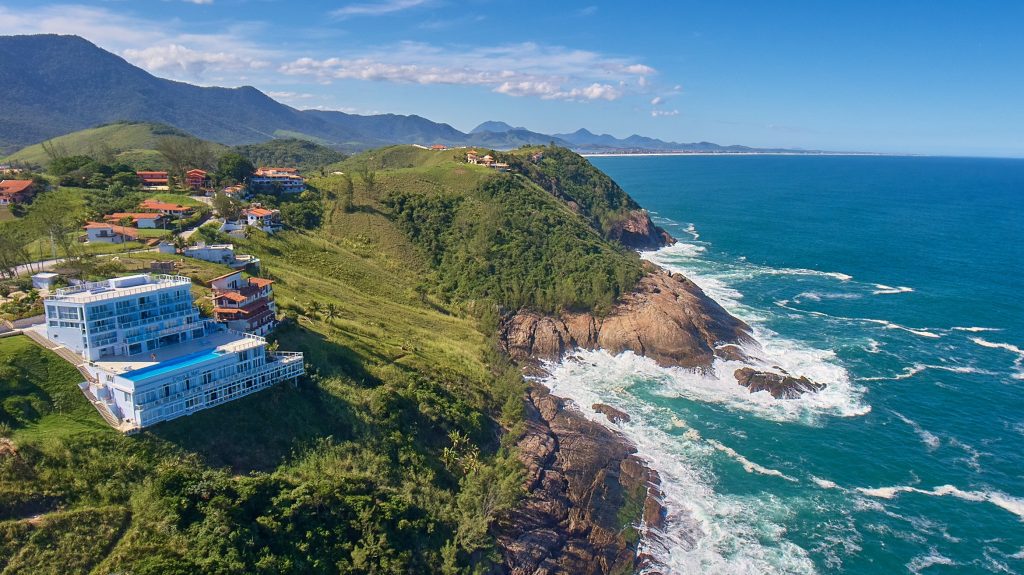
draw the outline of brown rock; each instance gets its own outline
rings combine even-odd
[[[627,218],[615,225],[609,233],[609,237],[631,248],[641,250],[655,249],[673,244],[677,241],[664,230],[653,223],[647,211],[642,209],[635,209],[630,211]]]
[[[609,405],[600,403],[596,403],[591,406],[596,412],[601,413],[606,416],[609,421],[613,423],[625,422],[629,422],[631,418],[628,414]]]
[[[622,511],[639,496],[641,502],[630,521],[650,523],[663,514],[658,498],[657,476],[633,455],[635,448],[621,436],[601,425],[587,419],[538,384],[530,387],[526,408],[528,429],[519,443],[519,456],[529,470],[526,483],[527,496],[517,508],[496,522],[493,531],[504,558],[506,572],[518,575],[563,574],[605,575],[632,571],[637,567],[636,540],[626,539],[627,525],[622,524]]]
[[[808,392],[816,392],[826,388],[826,384],[814,382],[803,376],[795,378],[788,374],[760,371],[750,368],[741,368],[734,371],[734,376],[739,384],[749,389],[751,393],[762,391],[767,391],[774,397],[782,399],[795,399]]]
[[[716,355],[716,347],[721,344],[742,342],[751,339],[749,326],[729,314],[694,284],[680,275],[673,275],[660,268],[641,279],[633,293],[626,295],[604,319],[585,313],[566,313],[554,318],[522,310],[508,318],[501,327],[501,339],[506,350],[513,359],[524,362],[534,359],[557,360],[574,349],[605,349],[612,353],[631,351],[652,359],[664,366],[708,368]]]

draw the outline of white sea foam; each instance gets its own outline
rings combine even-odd
[[[798,303],[802,300],[818,301],[827,300],[847,300],[858,299],[862,297],[860,294],[852,293],[818,292],[811,291],[806,292],[802,292],[793,297],[793,300]]]
[[[619,361],[604,352],[583,352],[579,362],[564,362],[549,366],[551,375],[543,381],[554,394],[572,400],[584,416],[605,426],[613,427],[625,435],[638,449],[638,456],[659,473],[661,479],[662,503],[666,511],[664,528],[641,525],[640,552],[655,558],[650,570],[665,573],[815,573],[815,568],[806,550],[784,539],[785,529],[776,519],[786,514],[779,506],[785,504],[774,498],[767,500],[754,496],[734,496],[715,493],[706,463],[722,444],[703,439],[700,433],[670,411],[636,399],[622,381],[635,382],[646,375],[636,373],[631,363]],[[631,420],[614,425],[591,408],[594,403],[605,403],[630,414]],[[759,467],[772,475],[774,470],[757,466],[750,469],[757,474]]]
[[[921,440],[925,444],[929,451],[933,451],[942,445],[939,437],[924,429],[921,425],[900,413],[894,410],[890,410],[895,416],[903,422],[911,427]]]
[[[913,292],[913,288],[904,286],[893,287],[882,284],[874,284],[875,289],[872,293],[875,295],[882,295],[897,294]]]
[[[684,231],[691,235],[694,241],[700,239],[700,235],[696,229],[694,224],[690,222]]]
[[[950,566],[958,565],[951,559],[942,555],[933,547],[928,554],[915,556],[910,562],[905,565],[908,571],[916,575],[921,573],[926,569],[935,565]]]
[[[869,344],[866,350],[868,353],[877,354],[881,352],[881,343],[873,339],[868,339]]]
[[[956,331],[973,332],[971,333],[985,332],[996,332],[1003,330],[1000,328],[981,327],[975,326],[955,326],[950,329]]]
[[[931,490],[927,490],[909,486],[901,486],[870,488],[855,488],[859,492],[872,497],[887,499],[892,499],[901,493],[913,493],[938,497],[951,496],[965,501],[978,502],[987,502],[997,506],[1019,517],[1024,520],[1024,499],[1012,496],[996,491],[966,491],[951,485],[940,485]]]
[[[824,489],[837,489],[838,487],[836,483],[830,480],[825,479],[814,476],[811,476],[811,481],[820,487]]]
[[[1012,344],[988,341],[980,337],[972,337],[971,341],[980,346],[988,348],[1005,350],[1016,355],[1016,357],[1013,361],[1015,372],[1012,376],[1015,379],[1024,380],[1024,350],[1017,346]]]
[[[791,477],[778,470],[766,467],[751,461],[731,448],[716,440],[711,439],[707,439],[707,442],[719,451],[724,453],[741,464],[747,473],[756,473],[764,475],[778,477],[791,482],[799,482],[796,478]]]
[[[901,373],[890,376],[865,377],[859,378],[862,381],[897,381],[913,377],[927,370],[937,370],[961,374],[972,374],[997,375],[993,371],[985,370],[970,366],[932,365],[919,363],[912,366],[905,367]]]

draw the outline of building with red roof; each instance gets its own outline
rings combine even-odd
[[[280,217],[280,211],[276,209],[268,209],[256,206],[243,210],[243,215],[246,219],[246,225],[258,228],[268,233],[273,233],[277,231],[281,228]]]
[[[0,205],[9,205],[22,203],[30,199],[34,192],[34,184],[32,180],[0,180]]]
[[[273,299],[272,280],[253,277],[243,279],[240,271],[234,271],[210,280],[210,284],[213,291],[212,299],[214,304],[213,314],[216,320],[225,324],[230,329],[264,336],[276,326],[276,305]]]
[[[207,172],[200,169],[193,169],[186,172],[185,177],[185,182],[188,187],[193,190],[198,191],[206,188],[209,180]]]
[[[156,212],[164,215],[176,217],[186,217],[192,214],[194,208],[178,204],[164,202],[154,199],[146,199],[139,206],[140,211]]]
[[[137,171],[136,174],[140,180],[143,188],[166,188],[169,183],[169,176],[167,171]]]
[[[128,241],[137,241],[139,237],[139,233],[137,229],[109,223],[89,222],[83,228],[86,232],[86,237],[88,242],[98,242],[119,244]]]
[[[266,192],[278,190],[284,193],[299,193],[305,190],[305,181],[296,168],[266,167],[259,167],[249,180],[249,187],[256,192]]]
[[[111,223],[118,223],[127,218],[131,218],[132,224],[138,228],[154,229],[162,226],[167,217],[160,213],[127,213],[119,212],[104,216],[104,221]]]

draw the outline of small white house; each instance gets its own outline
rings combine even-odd
[[[51,290],[56,281],[59,279],[59,274],[50,272],[41,272],[31,276],[32,284],[33,287],[40,290]]]

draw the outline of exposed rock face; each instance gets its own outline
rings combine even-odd
[[[732,316],[691,281],[679,274],[674,275],[661,269],[642,278],[633,293],[626,295],[606,318],[598,318],[588,313],[579,314],[567,313],[555,318],[526,311],[515,314],[502,325],[501,338],[510,356],[519,361],[538,359],[557,360],[573,349],[604,349],[612,353],[631,351],[650,358],[664,366],[680,366],[692,368],[708,368],[716,356],[716,345],[750,340],[750,328],[743,322]]]
[[[624,297],[604,319],[588,313],[565,313],[554,317],[523,310],[506,319],[501,328],[500,338],[508,354],[517,361],[557,360],[576,349],[603,349],[613,354],[629,351],[652,359],[662,366],[709,369],[715,358],[756,364],[765,362],[747,356],[739,345],[753,341],[750,327],[730,314],[692,282],[680,274],[672,274],[660,268],[641,279],[633,293]],[[777,398],[792,399],[808,392],[818,392],[826,386],[803,377],[796,378],[775,367],[767,371],[747,368],[734,371],[737,382],[752,392],[767,391]]]
[[[616,225],[609,233],[609,237],[631,248],[639,250],[651,250],[673,244],[677,241],[667,232],[653,223],[647,211],[642,209],[637,209],[629,211],[629,217]]]
[[[609,405],[601,403],[596,403],[591,406],[595,411],[606,416],[609,421],[613,423],[628,422],[632,419],[628,414]]]
[[[784,372],[780,373],[757,371],[751,368],[742,368],[734,371],[734,376],[740,385],[748,388],[750,392],[767,391],[774,397],[782,399],[795,399],[808,392],[815,392],[823,390],[826,384],[814,382],[803,376],[796,378]]]
[[[663,510],[659,503],[658,477],[633,455],[635,449],[619,435],[567,408],[562,400],[549,394],[543,386],[533,385],[527,397],[527,430],[519,445],[519,455],[527,470],[527,497],[519,507],[497,522],[494,531],[505,558],[505,567],[512,575],[602,575],[632,572],[638,561],[636,554],[637,531],[628,524],[642,516],[648,525],[659,526],[663,519]]]

